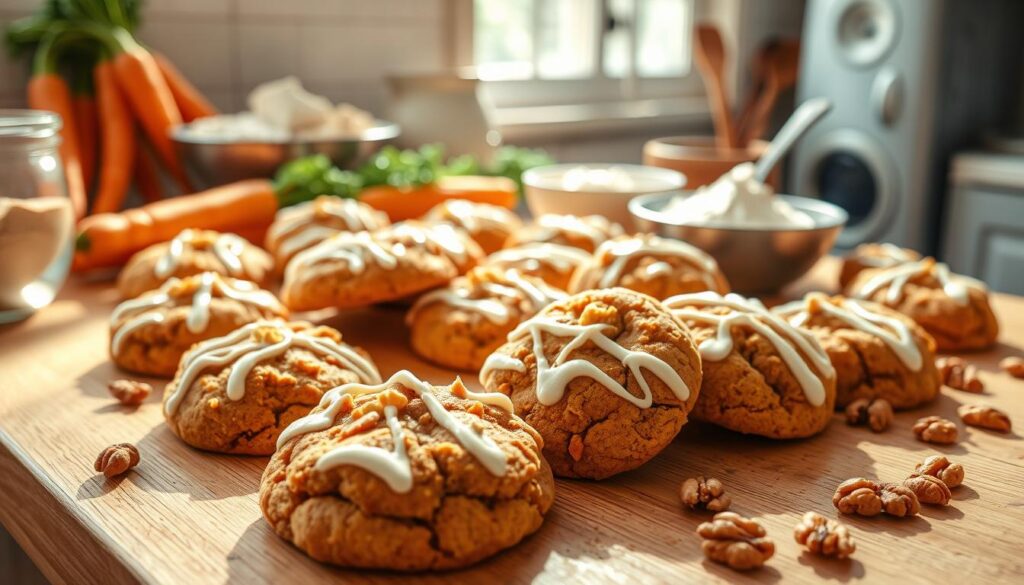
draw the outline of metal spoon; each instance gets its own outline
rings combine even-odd
[[[799,138],[825,114],[832,108],[831,100],[821,97],[809,99],[802,103],[794,112],[779,131],[755,165],[754,175],[757,181],[764,183],[769,174],[782,158]]]

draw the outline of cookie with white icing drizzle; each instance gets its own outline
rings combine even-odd
[[[544,214],[514,233],[505,243],[506,249],[534,243],[548,243],[574,247],[593,253],[602,242],[624,234],[622,226],[598,215],[583,216],[548,214]]]
[[[365,352],[343,342],[341,334],[332,328],[302,322],[256,321],[226,335],[199,343],[183,356],[174,379],[165,387],[163,409],[168,426],[187,444],[209,451],[237,454],[267,455],[273,453],[278,434],[293,421],[308,414],[327,390],[345,383],[377,384],[381,379],[376,366]]]
[[[422,217],[423,221],[429,223],[447,223],[464,230],[481,248],[485,254],[490,254],[502,248],[505,242],[514,232],[522,227],[523,222],[513,211],[499,206],[459,199],[449,199],[435,206]]]
[[[637,234],[628,236],[621,236],[601,244],[590,259],[582,264],[575,272],[569,286],[570,292],[619,286],[647,294],[659,299],[664,299],[674,295],[696,292],[711,291],[723,294],[729,292],[728,282],[713,258],[702,250],[680,240],[661,238],[651,234]]]
[[[831,420],[835,402],[835,372],[826,353],[813,334],[796,327],[769,311],[757,299],[748,299],[735,294],[724,296],[711,292],[675,296],[666,300],[665,305],[690,328],[702,358],[704,376],[699,399],[692,413],[694,417],[735,431],[778,439],[807,437],[822,431]]]
[[[322,195],[313,200],[282,209],[277,214],[266,235],[265,248],[274,258],[277,271],[281,273],[291,258],[298,253],[315,245],[331,236],[341,232],[373,231],[391,225],[387,215],[358,200]]]
[[[481,266],[452,281],[448,286],[426,293],[420,297],[407,314],[406,322],[410,329],[410,345],[415,352],[429,361],[448,368],[475,371],[479,370],[487,356],[503,343],[506,337],[519,323],[535,314],[548,304],[567,296],[565,292],[551,287],[538,278],[523,275],[515,270]]]
[[[348,308],[401,299],[447,284],[452,278],[469,270],[483,259],[483,252],[464,232],[446,224],[429,225],[408,220],[374,232],[340,233],[296,255],[286,267],[281,293],[282,299],[292,310],[311,310],[329,307]]]
[[[484,265],[507,269],[514,269],[525,275],[539,277],[551,286],[566,291],[573,274],[577,268],[589,260],[591,254],[579,248],[549,243],[533,243],[500,250],[488,256],[484,261]]]
[[[555,302],[511,332],[506,343],[487,358],[479,376],[486,389],[510,395],[518,413],[545,438],[544,453],[557,476],[599,479],[632,469],[649,460],[670,443],[687,420],[701,385],[700,357],[686,328],[654,298],[625,289],[617,288],[584,292]]]
[[[539,528],[554,499],[552,472],[540,454],[541,437],[511,411],[509,399],[505,395],[471,392],[458,380],[448,386],[433,386],[402,370],[380,385],[349,384],[327,391],[318,407],[285,430],[262,478],[259,501],[265,517],[277,534],[314,558],[340,566],[410,571],[449,569],[469,565],[512,546]]]
[[[840,410],[856,399],[884,398],[896,409],[912,408],[928,402],[937,396],[941,384],[935,364],[935,342],[928,333],[907,316],[874,302],[837,296],[829,297],[820,293],[810,293],[804,299],[777,307],[772,311],[790,322],[815,334],[826,351],[836,371],[836,408]]]
[[[250,282],[223,276],[212,271],[181,278],[172,277],[157,289],[123,302],[115,308],[110,317],[110,355],[115,364],[127,371],[161,377],[172,377],[182,355],[196,343],[227,334],[241,326],[263,319],[285,318],[289,313],[273,294]]]
[[[886,268],[863,270],[846,289],[846,296],[874,301],[903,313],[923,327],[935,339],[938,351],[949,352],[985,349],[996,342],[999,328],[996,317],[989,303],[987,286],[982,282],[966,276],[953,274],[946,265],[930,258]]]
[[[186,229],[169,241],[153,245],[133,255],[119,274],[117,285],[122,298],[134,298],[147,291],[155,289],[172,277],[180,278],[203,272],[213,272],[234,278],[251,281],[264,286],[271,276],[273,261],[266,252],[237,235],[207,230]]]
[[[873,268],[885,268],[908,263],[916,262],[921,259],[921,255],[915,251],[907,248],[903,248],[889,243],[866,243],[859,245],[852,251],[844,257],[839,277],[839,285],[841,289],[847,287],[859,273],[866,269]]]

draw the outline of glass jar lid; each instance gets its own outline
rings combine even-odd
[[[61,117],[55,113],[42,110],[18,109],[0,109],[0,148],[16,147],[25,147],[36,148],[56,145],[59,141],[58,133],[62,126]]]

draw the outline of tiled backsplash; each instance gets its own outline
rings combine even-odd
[[[246,93],[259,83],[290,74],[298,75],[308,87],[337,101],[346,101],[380,114],[386,92],[382,79],[389,73],[432,73],[445,67],[447,50],[444,20],[446,0],[149,0],[144,5],[143,24],[137,34],[144,43],[169,57],[218,107],[228,112],[243,109]],[[0,60],[0,107],[24,107],[24,90],[28,68],[25,59],[13,63],[5,53]],[[0,25],[32,12],[42,0],[0,0]]]

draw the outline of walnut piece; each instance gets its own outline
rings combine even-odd
[[[980,393],[984,391],[984,384],[977,375],[977,368],[962,358],[955,356],[941,357],[936,360],[936,364],[940,377],[941,382],[948,387],[973,393]]]
[[[1007,414],[999,410],[989,406],[979,405],[963,405],[958,408],[958,413],[964,423],[968,425],[987,429],[1003,433],[1009,433],[1011,430],[1011,422]]]
[[[761,567],[774,553],[775,548],[772,540],[766,537],[766,533],[763,527],[755,521],[732,512],[720,512],[714,516],[711,522],[700,523],[696,533],[703,538],[702,549],[706,557],[715,562],[726,565],[737,570],[747,570]]]
[[[1024,358],[1016,356],[1009,356],[1000,361],[1000,367],[1009,374],[1014,377],[1024,379]]]
[[[893,419],[893,410],[891,405],[887,400],[879,398],[875,399],[860,398],[850,403],[845,410],[847,423],[851,425],[862,425],[867,424],[873,432],[882,432],[887,429]]]
[[[113,397],[119,401],[122,405],[131,406],[136,406],[142,403],[152,393],[152,387],[146,383],[127,379],[113,380],[108,385],[108,390]]]
[[[948,505],[951,497],[951,493],[949,487],[941,480],[936,477],[929,475],[913,475],[904,480],[904,486],[913,492],[920,503],[939,505]]]
[[[905,486],[888,483],[880,483],[864,478],[853,478],[845,481],[838,486],[833,496],[833,504],[843,514],[855,514],[871,517],[883,512],[896,517],[912,516],[919,513],[920,507],[916,495]]]
[[[121,475],[137,465],[140,460],[139,452],[134,445],[127,443],[122,443],[109,446],[102,451],[94,464],[94,469],[98,472],[102,472],[105,476],[109,478]]]
[[[957,441],[958,434],[958,430],[956,426],[953,422],[938,416],[927,416],[919,419],[912,428],[914,433],[918,439],[927,442],[938,444],[951,444]]]
[[[794,528],[794,537],[797,543],[804,545],[811,553],[843,559],[848,557],[856,550],[856,546],[847,527],[839,522],[829,519],[813,511],[809,511],[802,517],[801,522]]]
[[[928,475],[936,477],[942,481],[947,487],[954,488],[962,484],[965,473],[964,469],[961,464],[951,462],[945,456],[939,455],[935,455],[927,458],[916,466],[914,475]]]
[[[724,487],[720,481],[714,478],[705,479],[703,475],[695,478],[688,478],[681,484],[680,495],[682,502],[692,509],[702,508],[714,512],[719,512],[727,510],[731,504],[731,497],[725,493]]]

